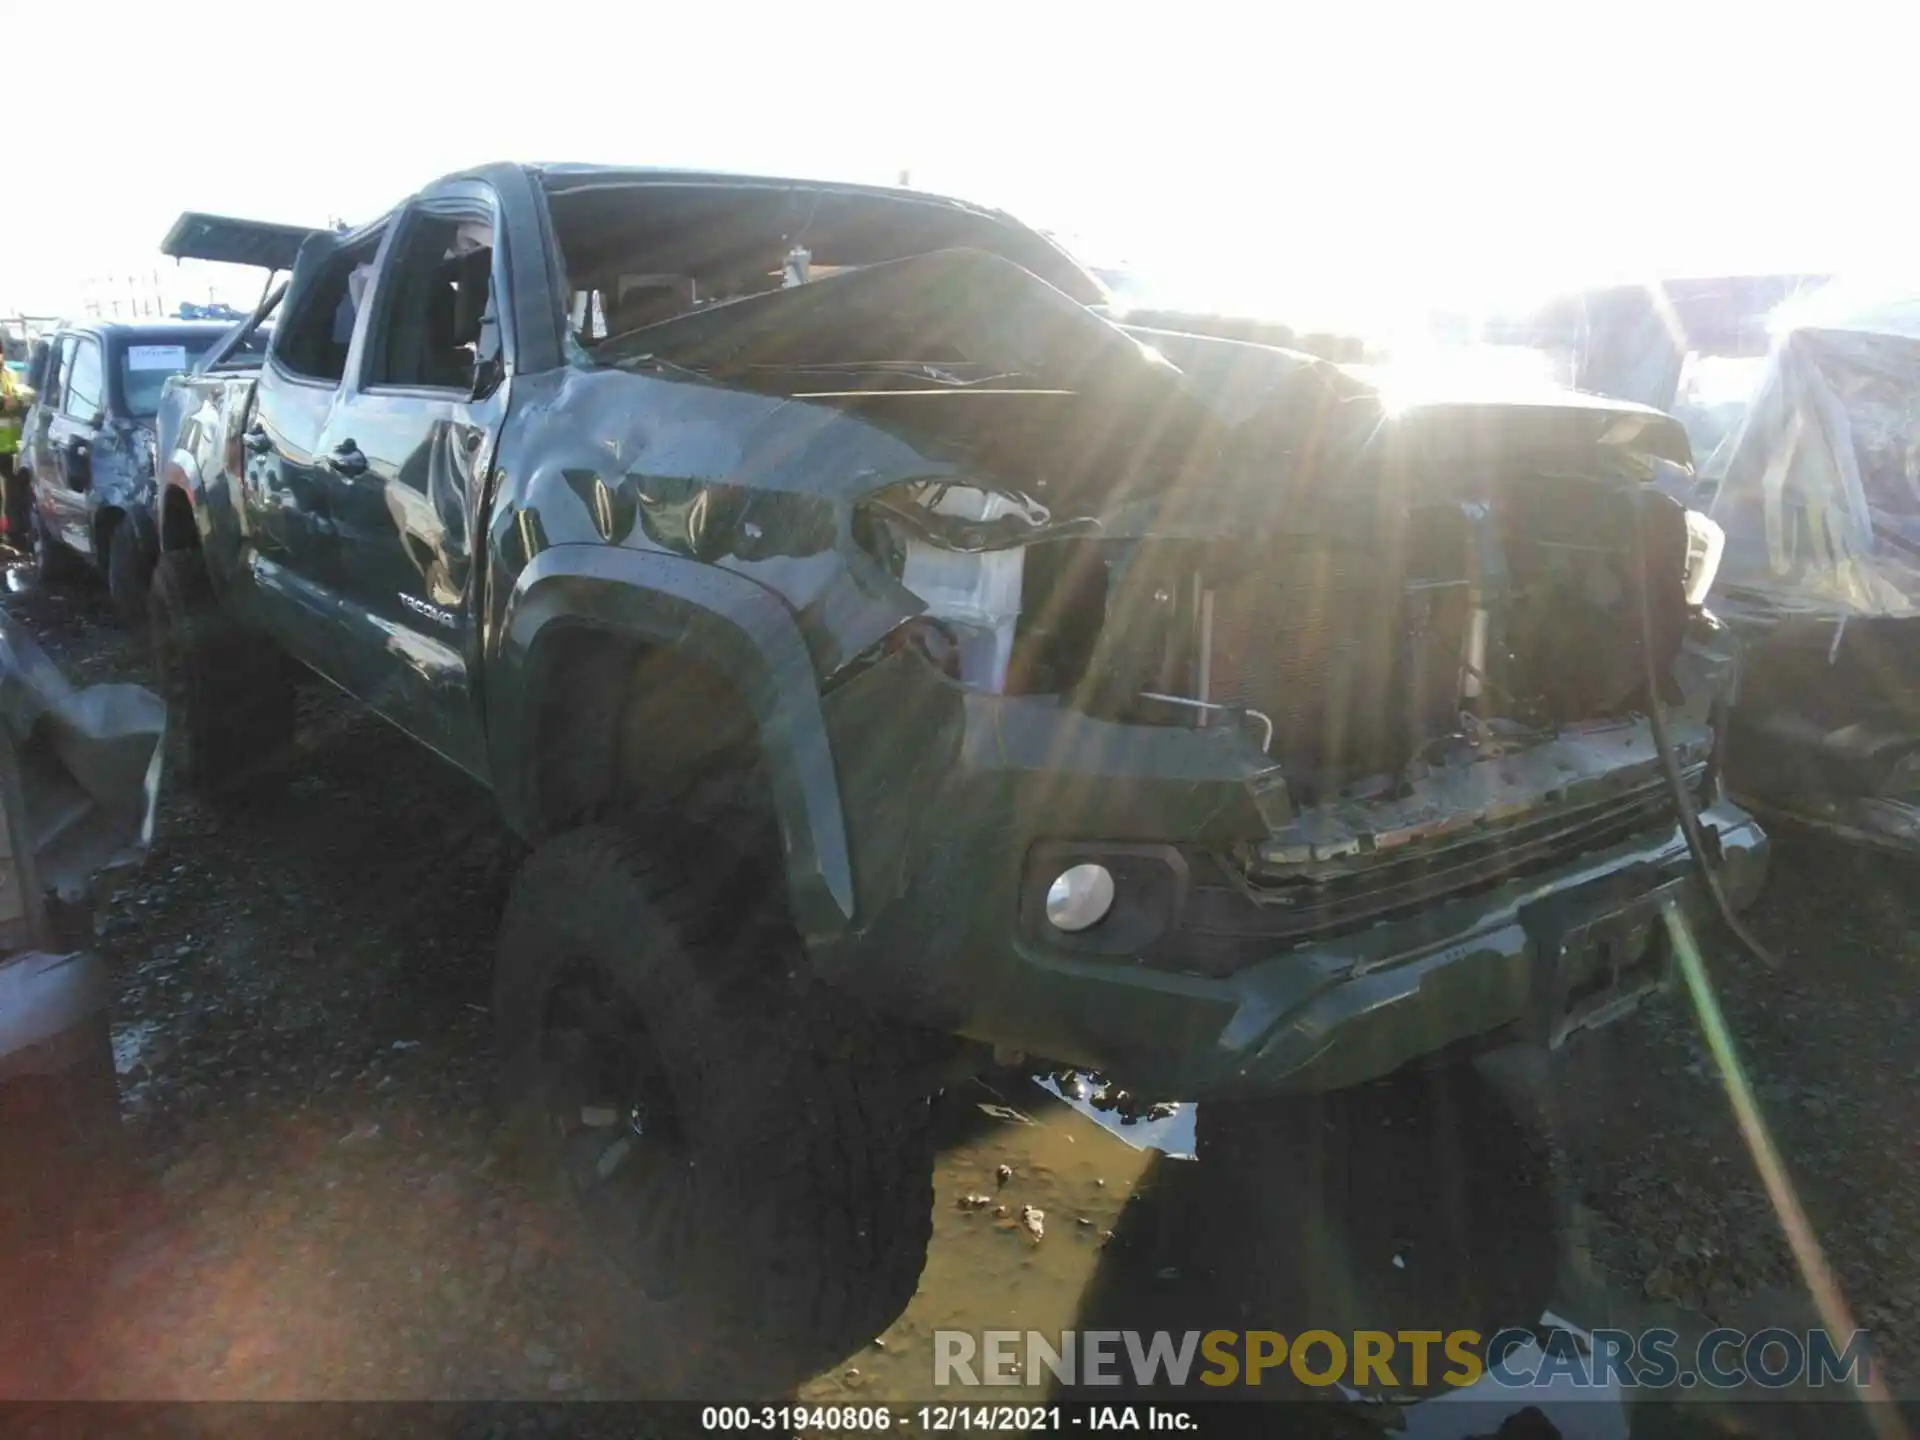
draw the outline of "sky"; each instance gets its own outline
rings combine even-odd
[[[734,169],[915,185],[1005,207],[1067,239],[1091,264],[1131,264],[1167,299],[1274,315],[1297,324],[1375,328],[1430,305],[1481,311],[1577,284],[1709,271],[1886,268],[1913,244],[1916,181],[1912,68],[1920,7],[1888,5],[1524,4],[1068,3],[664,5],[551,0],[507,6],[352,0],[47,5],[5,0],[8,91],[15,128],[0,233],[0,313],[74,313],[112,277],[159,275],[168,293],[251,303],[256,278],[174,270],[156,246],[178,212],[195,209],[305,223],[372,218],[436,175],[488,160],[583,160]]]

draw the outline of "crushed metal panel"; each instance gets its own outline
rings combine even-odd
[[[1012,372],[1066,377],[1153,364],[1153,352],[1046,281],[1001,256],[980,250],[947,249],[861,266],[799,286],[771,290],[680,315],[615,337],[595,352],[605,360],[656,354],[701,373],[735,375],[747,367],[820,362],[833,339],[854,339],[883,349],[858,351],[859,359],[924,360],[930,348],[953,348],[973,360]]]
[[[0,719],[18,755],[24,822],[42,890],[75,897],[86,894],[98,872],[138,861],[151,843],[160,775],[166,706],[153,692],[125,683],[74,688],[49,658],[10,620],[0,615]]]

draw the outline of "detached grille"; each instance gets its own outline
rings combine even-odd
[[[1455,839],[1406,846],[1409,855],[1381,858],[1352,875],[1314,883],[1293,881],[1262,885],[1257,872],[1252,878],[1264,905],[1299,918],[1313,933],[1324,935],[1400,916],[1491,884],[1566,863],[1580,854],[1607,847],[1657,827],[1665,829],[1677,822],[1664,782],[1654,782],[1636,793],[1593,804],[1557,810],[1477,830]],[[1688,782],[1697,786],[1702,769]]]

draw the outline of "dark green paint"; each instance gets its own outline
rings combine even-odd
[[[1639,864],[1679,876],[1690,867],[1675,837],[1650,839],[1357,936],[1262,958],[1226,981],[1065,954],[1034,941],[1018,922],[1028,853],[1041,841],[1147,842],[1200,852],[1264,837],[1286,813],[1270,762],[1237,730],[1115,725],[1044,698],[971,694],[909,652],[870,664],[874,645],[923,607],[853,541],[854,507],[888,485],[956,474],[937,431],[901,426],[884,406],[869,415],[629,362],[616,369],[569,359],[551,230],[536,174],[494,166],[428,189],[419,206],[479,206],[494,217],[507,379],[484,400],[361,391],[363,337],[356,335],[340,387],[305,383],[271,354],[261,377],[199,377],[176,386],[166,482],[188,498],[216,588],[233,612],[494,788],[509,824],[536,839],[547,823],[535,751],[555,640],[585,631],[673,649],[725,678],[753,711],[784,846],[790,902],[818,970],[903,1018],[1187,1092],[1347,1084],[1512,1022],[1524,1001],[1528,941],[1514,919],[1524,899]],[[1015,364],[1049,357],[1139,421],[1177,412],[1183,448],[1230,478],[1211,487],[1180,471],[1156,494],[1139,472],[1113,480],[1102,468],[1137,447],[1130,431],[1072,478],[1076,495],[1110,483],[1107,535],[1204,536],[1330,521],[1317,504],[1273,513],[1271,461],[1292,476],[1314,456],[1282,422],[1316,397],[1333,396],[1349,441],[1381,423],[1366,388],[1319,365],[1248,346],[1214,358],[1251,364],[1206,396],[1134,340],[1004,260],[950,252],[926,260],[932,293],[968,296],[952,321]],[[758,306],[731,339],[717,310],[690,319],[691,341],[739,357],[739,343],[781,346],[810,307],[831,321],[833,293],[875,309],[917,293],[910,268]],[[1420,415],[1404,432],[1423,454],[1486,442],[1491,409]],[[1591,447],[1608,413],[1508,413],[1527,438]],[[1756,885],[1765,841],[1737,811],[1717,812],[1736,890]],[[303,250],[288,305],[337,248],[380,239],[377,226],[351,237],[317,237]],[[1233,429],[1219,413],[1280,388],[1296,392],[1254,432]],[[326,455],[349,438],[368,455],[367,473],[350,484],[328,470]],[[256,422],[275,442],[270,457],[247,454],[241,436]],[[1671,421],[1637,415],[1658,449]]]

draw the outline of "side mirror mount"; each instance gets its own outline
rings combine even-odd
[[[33,342],[30,353],[27,379],[29,388],[38,396],[44,389],[52,348],[51,344],[44,339],[38,339]]]

